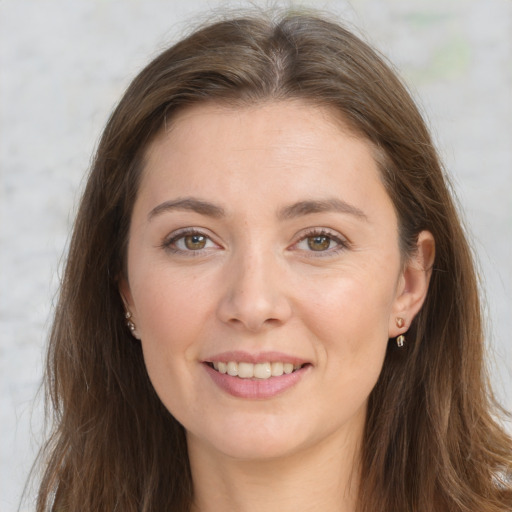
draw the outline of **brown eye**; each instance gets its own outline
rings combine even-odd
[[[221,247],[217,244],[206,234],[200,231],[196,231],[195,229],[189,229],[185,230],[179,230],[167,240],[163,242],[162,247],[167,251],[173,254],[184,256],[188,256],[211,255],[212,251],[221,249]]]
[[[312,236],[307,238],[307,243],[309,248],[313,251],[324,251],[330,248],[332,240],[329,236],[319,235],[321,236]]]
[[[188,235],[183,238],[185,247],[189,250],[199,250],[203,249],[206,245],[207,241],[208,240],[206,236],[198,234],[194,234],[192,235]]]

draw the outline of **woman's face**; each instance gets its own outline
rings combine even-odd
[[[159,398],[187,431],[189,446],[239,458],[276,457],[294,453],[323,442],[358,443],[363,428],[368,397],[380,373],[389,338],[405,330],[422,302],[409,267],[400,260],[396,213],[381,180],[368,143],[343,128],[328,111],[301,102],[273,102],[237,110],[210,104],[189,108],[177,116],[170,127],[150,145],[132,217],[128,253],[128,279],[120,286],[140,335],[147,370]],[[395,325],[397,315],[405,318],[406,326],[399,330]]]

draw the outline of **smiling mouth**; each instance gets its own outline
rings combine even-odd
[[[226,374],[243,379],[268,379],[272,377],[279,377],[283,375],[287,375],[295,372],[310,364],[297,364],[278,362],[271,362],[255,363],[230,361],[228,362],[208,362],[206,364],[221,374]]]

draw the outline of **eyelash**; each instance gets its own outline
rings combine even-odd
[[[297,247],[300,243],[312,238],[319,237],[324,237],[336,243],[336,247],[318,251],[310,250],[300,250],[309,257],[326,257],[338,254],[340,252],[349,248],[350,244],[347,240],[329,230],[325,229],[313,228],[303,233],[300,239],[293,243],[291,247]],[[204,237],[209,241],[214,243],[209,235],[195,228],[185,228],[174,233],[161,244],[162,248],[174,254],[185,254],[188,256],[199,256],[204,254],[208,249],[187,250],[174,247],[179,240],[189,236],[197,236]]]
[[[206,238],[208,242],[209,241],[213,242],[210,236],[199,230],[195,228],[184,228],[174,233],[168,238],[165,239],[161,246],[165,250],[178,255],[186,254],[188,256],[199,256],[204,254],[209,249],[205,249],[191,250],[193,249],[186,250],[175,247],[174,245],[180,240],[190,236],[198,236]]]
[[[297,247],[300,243],[312,238],[319,237],[323,237],[327,238],[331,241],[335,242],[337,246],[322,251],[304,250],[304,253],[309,257],[327,257],[336,255],[350,247],[350,243],[346,239],[335,233],[325,228],[313,228],[303,233],[298,241],[294,243],[292,247]]]

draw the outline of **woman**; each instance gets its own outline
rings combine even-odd
[[[160,55],[134,79],[105,128],[77,217],[50,342],[47,382],[57,420],[39,496],[38,510],[208,511],[223,510],[452,511],[507,511],[512,507],[512,442],[493,418],[495,407],[483,364],[481,312],[472,258],[427,129],[404,86],[374,51],[344,28],[313,15],[287,15],[274,21],[260,15],[209,24]]]

